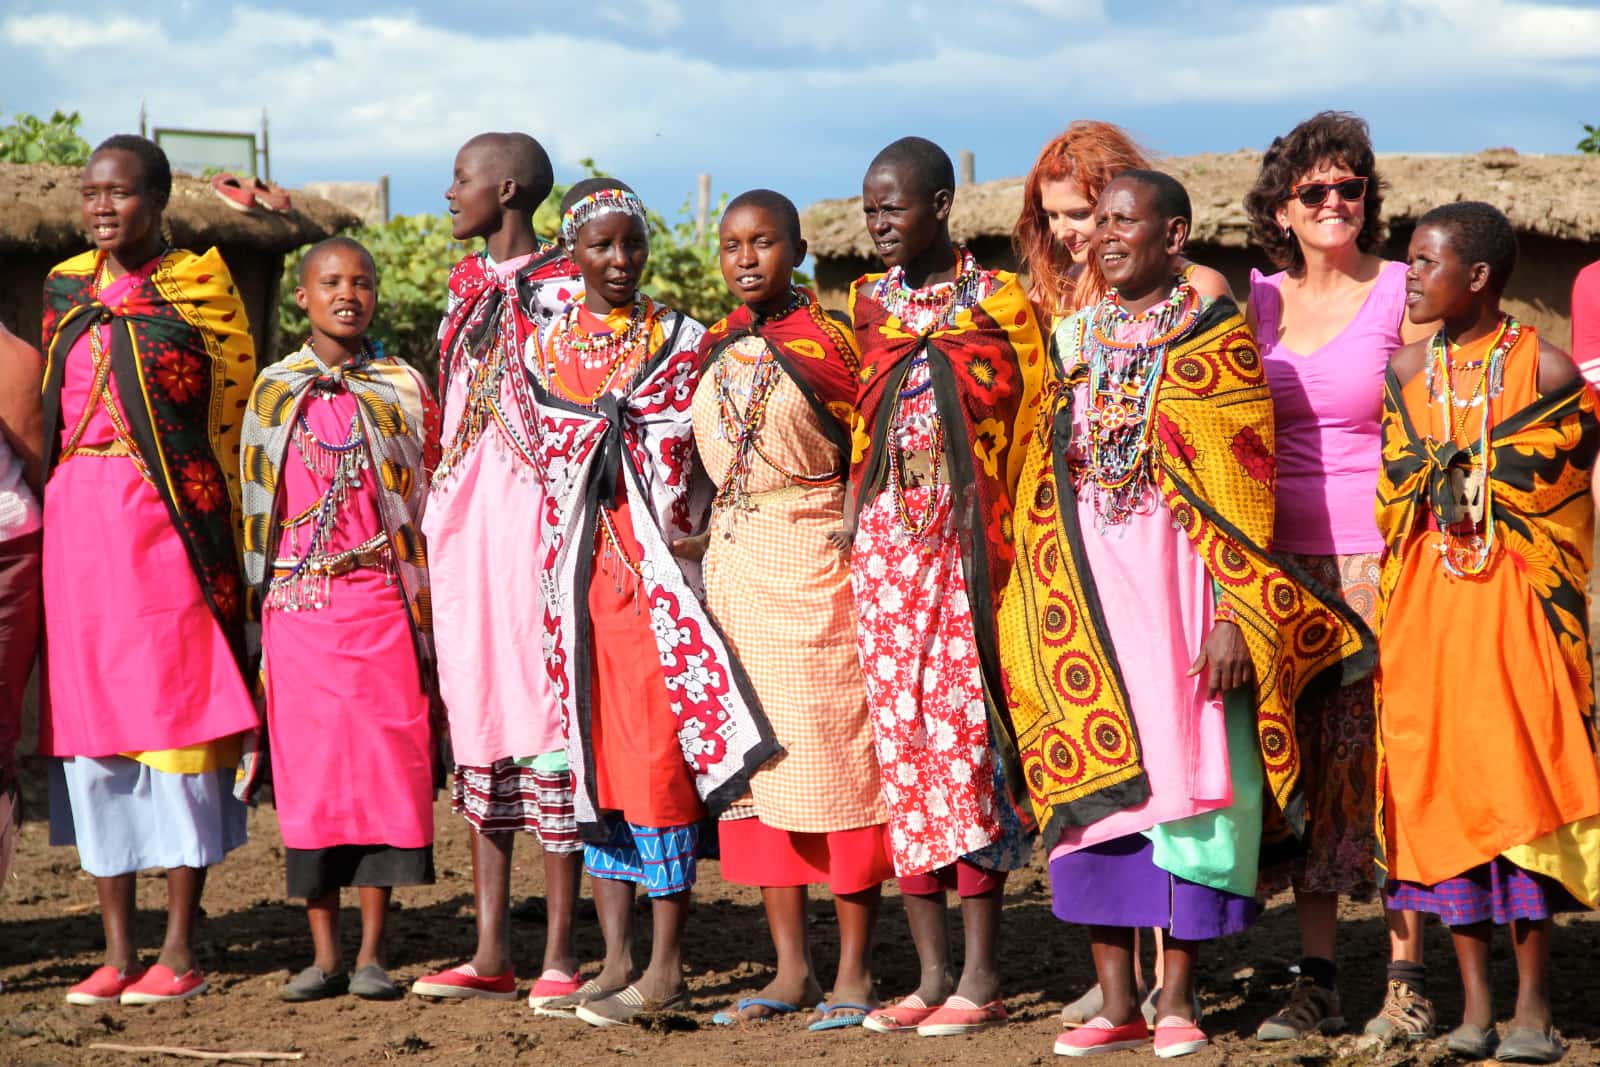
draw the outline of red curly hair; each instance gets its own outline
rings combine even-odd
[[[1013,229],[1012,242],[1020,261],[1026,264],[1030,279],[1029,296],[1044,322],[1098,300],[1105,286],[1092,260],[1074,283],[1070,278],[1071,259],[1065,248],[1054,239],[1042,203],[1042,184],[1047,181],[1072,181],[1081,195],[1092,203],[1115,177],[1128,170],[1151,168],[1152,158],[1117,125],[1095,120],[1077,120],[1044,146],[1025,180],[1023,209]]]

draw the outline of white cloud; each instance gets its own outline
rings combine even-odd
[[[84,53],[119,43],[117,81],[130,99],[145,98],[154,123],[205,128],[252,129],[265,106],[271,115],[275,161],[286,171],[378,173],[403,164],[447,160],[464,138],[484,129],[525,129],[542,139],[567,174],[587,155],[624,174],[643,167],[689,173],[732,159],[785,173],[816,167],[865,141],[980,122],[999,127],[1044,112],[1061,120],[1153,104],[1185,111],[1212,104],[1312,98],[1332,106],[1354,92],[1461,89],[1490,100],[1498,85],[1600,85],[1600,11],[1553,3],[1504,0],[1314,0],[1257,6],[1180,4],[1157,16],[1091,0],[918,0],[912,3],[818,0],[803,5],[740,0],[685,5],[677,0],[614,0],[611,8],[639,32],[624,32],[597,20],[557,20],[557,30],[430,25],[410,11],[299,14],[253,5],[212,16],[202,33],[181,16],[127,18],[89,1],[78,10],[0,17],[0,39],[37,74],[37,85],[0,72],[0,98],[13,107],[49,86],[47,106],[103,113],[108,107],[103,73]]]

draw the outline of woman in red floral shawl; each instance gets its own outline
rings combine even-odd
[[[862,357],[851,488],[857,520],[852,558],[852,581],[860,622],[860,653],[889,817],[891,854],[921,960],[921,983],[909,997],[868,1017],[866,1027],[879,1032],[915,1030],[926,1036],[957,1034],[1005,1020],[994,956],[1005,876],[1028,861],[1033,840],[1011,799],[1019,777],[1004,723],[995,622],[996,601],[1011,566],[1011,499],[1025,440],[1030,436],[1046,359],[1030,305],[1013,275],[984,270],[948,234],[954,183],[949,157],[930,141],[906,137],[880,152],[865,176],[863,206],[869,230],[888,271],[855,282],[850,308]],[[967,950],[960,982],[952,982],[945,926],[945,893],[952,888],[961,896]]]

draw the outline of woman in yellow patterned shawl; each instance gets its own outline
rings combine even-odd
[[[231,793],[239,734],[255,727],[256,715],[244,682],[238,491],[239,428],[256,361],[245,313],[221,256],[168,250],[162,235],[162,212],[170,192],[170,169],[162,150],[143,138],[121,135],[99,146],[83,172],[81,206],[97,248],[60,265],[46,278],[44,300],[46,460],[44,565],[47,709],[41,720],[40,752],[56,758],[51,767],[52,842],[77,845],[84,869],[96,876],[106,939],[105,964],[67,994],[72,1003],[147,1003],[193,996],[206,988],[192,951],[193,926],[207,869],[245,839],[245,811]],[[167,868],[168,932],[157,965],[142,972],[132,934],[135,871]]]
[[[1231,299],[1206,300],[1172,271],[1187,235],[1190,203],[1180,184],[1159,172],[1131,171],[1110,183],[1098,201],[1094,254],[1111,290],[1105,299],[1060,323],[1052,341],[1057,373],[1017,491],[1017,562],[1000,608],[1001,653],[1024,778],[1048,847],[1057,917],[1088,925],[1103,999],[1101,1014],[1057,1040],[1057,1053],[1083,1055],[1142,1045],[1150,1036],[1135,999],[1131,950],[1134,927],[1165,929],[1165,982],[1157,1004],[1156,1049],[1166,1057],[1194,1051],[1207,1042],[1192,1009],[1194,961],[1199,941],[1244,929],[1252,922],[1264,783],[1291,816],[1298,812],[1292,702],[1311,678],[1364,647],[1354,623],[1308,595],[1294,575],[1266,553],[1274,515],[1271,400],[1254,343]]]

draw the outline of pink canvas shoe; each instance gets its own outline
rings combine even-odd
[[[1195,1022],[1170,1015],[1158,1021],[1155,1028],[1154,1049],[1156,1056],[1162,1058],[1174,1058],[1194,1053],[1206,1047],[1210,1040]]]
[[[1054,1044],[1054,1052],[1058,1055],[1081,1057],[1109,1053],[1142,1047],[1150,1038],[1149,1026],[1140,1015],[1129,1022],[1119,1026],[1111,1024],[1106,1018],[1097,1016],[1078,1028],[1061,1033]]]
[[[480,998],[503,1000],[515,999],[517,994],[515,972],[510,969],[497,976],[483,977],[468,963],[435,974],[423,976],[414,981],[411,990],[414,994],[428,997],[453,999]]]
[[[527,998],[528,1006],[535,1009],[557,999],[575,994],[583,984],[580,976],[576,973],[569,975],[554,969],[548,969],[534,983]]]
[[[188,999],[206,991],[208,984],[199,970],[193,967],[182,975],[177,975],[168,967],[158,963],[147,970],[144,975],[130,985],[121,993],[120,1000],[121,1005],[148,1005]]]
[[[66,1003],[83,1006],[91,1006],[118,1002],[123,992],[140,979],[145,973],[143,969],[137,968],[131,972],[122,972],[109,965],[102,965],[89,976],[71,987],[65,995]]]
[[[865,1029],[877,1033],[900,1033],[913,1031],[937,1011],[930,1007],[917,994],[911,994],[892,1006],[875,1009],[867,1015],[862,1024]]]
[[[958,996],[952,996],[915,1028],[920,1037],[958,1036],[1004,1023],[1008,1017],[1003,1002],[998,998],[980,1006],[965,998]]]

